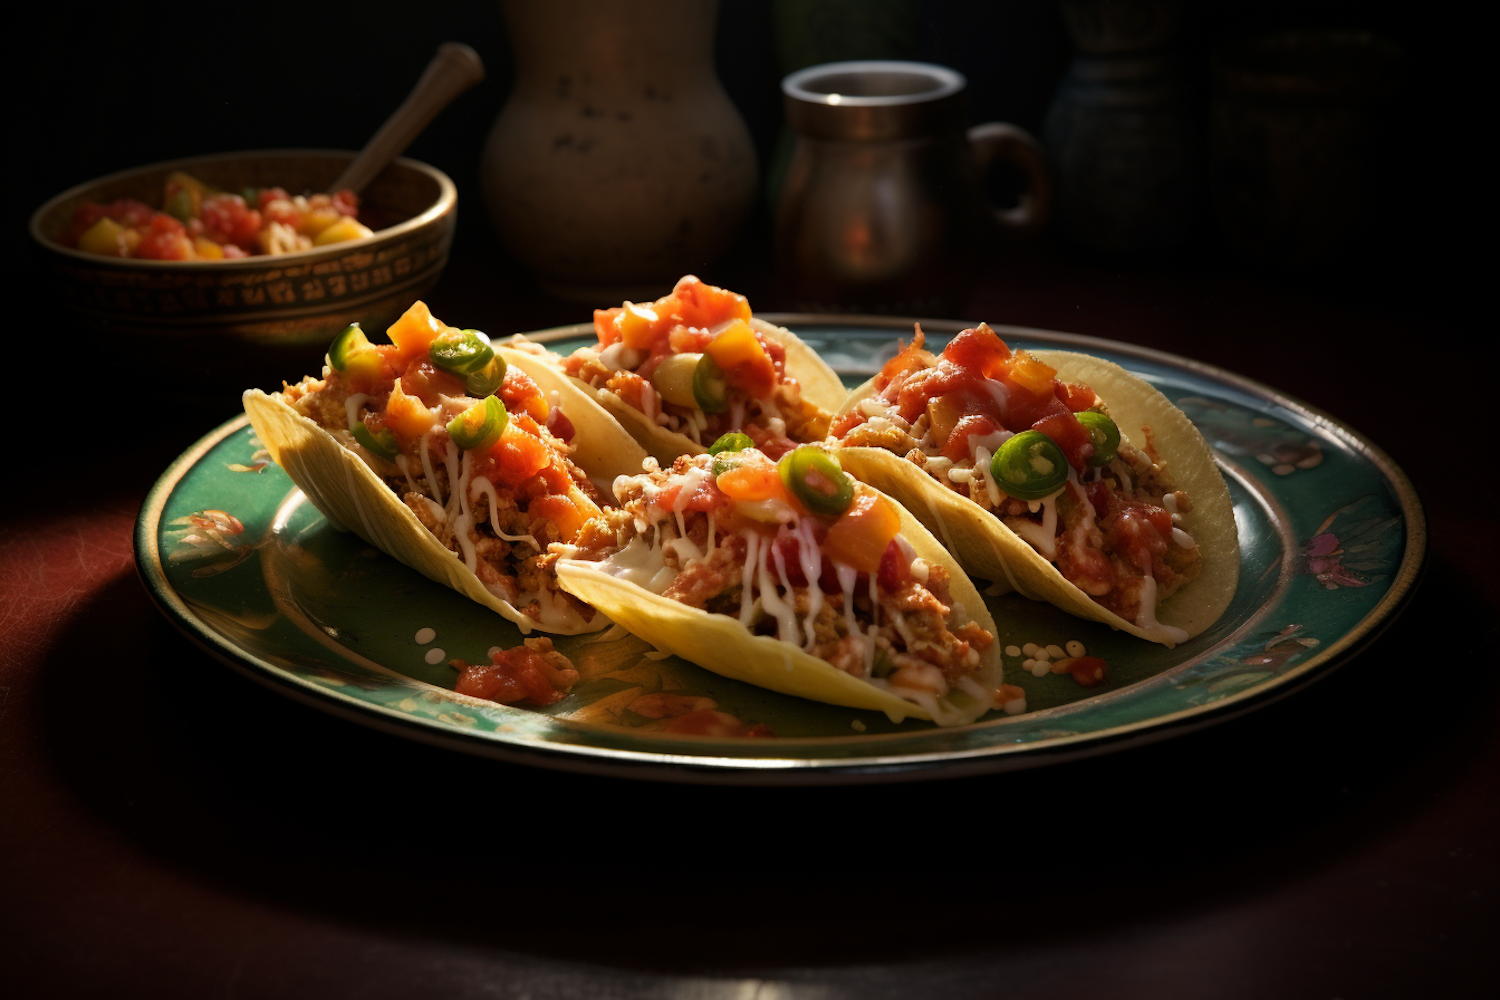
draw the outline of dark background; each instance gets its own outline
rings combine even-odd
[[[1481,220],[1492,214],[1478,149],[1493,113],[1480,109],[1484,41],[1471,5],[1337,2],[1190,2],[1184,52],[1206,100],[1209,53],[1248,32],[1310,26],[1373,29],[1405,46],[1408,82],[1379,154],[1388,161],[1378,233],[1357,266],[1305,274],[1253,268],[1229,253],[1209,227],[1195,246],[1161,259],[1097,258],[1051,234],[995,267],[962,306],[966,318],[1061,329],[1144,344],[1242,372],[1325,409],[1385,448],[1414,481],[1431,518],[1432,558],[1412,608],[1357,662],[1254,714],[1158,744],[1028,772],[894,786],[827,789],[700,788],[589,778],[456,755],[344,722],[262,689],[197,651],[159,616],[133,573],[129,537],[142,496],[175,455],[238,409],[236,399],[189,407],[170,388],[121,383],[111,355],[79,350],[66,320],[31,280],[26,218],[47,197],[106,172],[197,153],[276,147],[358,148],[404,97],[441,41],[465,41],[480,51],[490,77],[454,103],[408,151],[456,180],[462,206],[453,260],[430,299],[439,315],[500,334],[586,319],[586,309],[541,297],[506,259],[478,204],[479,151],[510,87],[510,54],[497,2],[404,4],[33,6],[11,22],[6,128],[14,181],[7,400],[13,471],[0,514],[0,994],[23,996],[279,997],[292,996],[641,997],[932,996],[1296,998],[1488,997],[1497,927],[1500,755],[1491,459],[1486,453],[1489,389],[1471,377],[1472,338],[1494,327],[1478,306]],[[1058,6],[1048,0],[975,3],[923,2],[910,56],[955,66],[970,78],[972,121],[1008,120],[1038,133],[1073,52]],[[723,0],[718,33],[718,73],[755,134],[765,176],[782,133],[773,3]],[[706,278],[749,293],[758,311],[791,307],[765,263],[770,225],[763,209],[736,253]]]
[[[241,149],[292,147],[358,149],[405,96],[440,43],[455,39],[475,47],[486,65],[487,80],[455,101],[413,144],[407,154],[445,170],[458,184],[462,206],[455,250],[499,251],[481,207],[477,172],[484,139],[503,105],[512,80],[511,54],[498,2],[445,0],[401,7],[333,0],[269,7],[113,4],[82,14],[69,5],[34,5],[21,18],[12,60],[11,147],[20,175],[10,233],[20,240],[31,209],[51,195],[104,173],[177,157]],[[1392,110],[1380,154],[1387,188],[1379,211],[1379,250],[1339,281],[1376,285],[1441,261],[1445,269],[1462,266],[1461,246],[1479,202],[1475,149],[1481,131],[1470,109],[1480,81],[1476,34],[1462,4],[1342,0],[1226,0],[1185,4],[1181,53],[1207,113],[1210,56],[1218,45],[1249,34],[1298,27],[1369,30],[1400,43],[1407,56],[1406,88]],[[970,79],[971,121],[1008,120],[1041,136],[1047,110],[1074,52],[1059,6],[1053,0],[922,0],[906,55],[958,68]],[[767,0],[725,0],[720,5],[716,63],[725,88],[750,125],[766,179],[783,135],[779,80],[797,53],[778,54],[777,5]],[[1198,242],[1178,256],[1239,266],[1224,255],[1212,226],[1205,226]],[[868,56],[869,39],[824,39],[824,51],[842,57]],[[769,215],[763,203],[746,236],[757,249],[769,238]]]

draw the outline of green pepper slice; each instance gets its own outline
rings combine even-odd
[[[784,484],[810,510],[816,513],[834,515],[843,513],[853,501],[854,485],[852,478],[844,472],[835,457],[816,447],[804,445],[785,455],[778,463],[778,471]]]
[[[708,454],[717,455],[722,452],[741,451],[755,447],[753,440],[746,434],[742,432],[730,432],[723,435],[709,447]]]
[[[706,413],[724,413],[728,408],[728,400],[729,390],[726,373],[710,354],[704,353],[694,369],[692,387],[694,396],[700,409]]]
[[[1015,498],[1028,501],[1043,499],[1059,489],[1067,480],[1069,466],[1065,455],[1053,439],[1038,430],[1028,430],[1013,436],[1000,445],[991,460],[991,474],[1005,492]]]
[[[435,338],[429,348],[429,358],[435,366],[457,375],[468,375],[485,368],[496,355],[485,337],[478,330],[447,328]]]
[[[451,439],[462,450],[483,450],[497,442],[508,424],[508,414],[503,403],[498,397],[490,395],[454,418],[446,426]]]
[[[1094,446],[1094,453],[1087,463],[1092,467],[1100,467],[1109,463],[1118,453],[1121,437],[1118,427],[1110,417],[1102,413],[1094,411],[1085,411],[1075,414],[1079,421],[1091,436]]]
[[[502,357],[494,355],[483,367],[464,376],[467,395],[479,398],[490,396],[503,384],[508,366]]]
[[[377,433],[372,433],[361,420],[354,424],[352,433],[356,441],[372,453],[386,460],[394,460],[399,453],[399,445],[393,432],[388,428],[383,428]]]
[[[328,359],[330,366],[339,371],[344,371],[353,352],[370,347],[370,343],[357,321],[345,327],[332,343],[328,353]]]

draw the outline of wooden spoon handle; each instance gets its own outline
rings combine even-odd
[[[393,160],[400,155],[431,121],[456,97],[482,80],[485,74],[482,62],[473,48],[463,43],[448,42],[442,44],[407,98],[373,136],[360,153],[330,188],[330,192],[346,189],[358,193]]]

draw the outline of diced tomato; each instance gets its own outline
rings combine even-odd
[[[191,242],[182,223],[176,219],[163,213],[157,213],[144,233],[134,255],[143,259],[168,260],[191,260],[194,255]]]
[[[200,212],[205,234],[209,239],[222,244],[232,244],[247,250],[254,249],[262,221],[260,211],[248,208],[242,196],[231,194],[221,194],[207,197],[202,202]]]
[[[1064,658],[1055,662],[1050,670],[1054,673],[1069,673],[1080,686],[1089,687],[1105,682],[1107,674],[1107,664],[1102,658],[1091,656]]]
[[[437,368],[429,359],[422,358],[409,366],[400,379],[403,391],[420,399],[425,406],[432,407],[440,404],[440,395],[459,396],[464,394],[465,387],[463,381],[450,373]]]
[[[683,486],[678,482],[666,487],[657,496],[655,503],[659,508],[687,512],[709,512],[717,510],[725,506],[728,500],[724,492],[719,489],[712,478],[698,479],[694,478],[692,492],[686,497],[682,496]]]
[[[475,473],[513,487],[538,474],[552,463],[553,454],[536,432],[537,426],[526,413],[512,416],[500,438],[487,452]]]
[[[942,456],[954,462],[966,461],[972,456],[968,438],[978,435],[982,437],[1002,429],[998,421],[988,414],[972,414],[961,419],[948,438],[942,449]]]
[[[855,409],[840,416],[833,421],[830,430],[830,436],[837,439],[841,439],[853,429],[865,421],[865,416]]]
[[[523,645],[514,649],[497,652],[491,664],[465,664],[454,687],[456,692],[505,704],[529,703],[541,706],[552,704],[562,699],[566,695],[552,686],[540,664],[538,655]]]
[[[802,563],[803,544],[793,535],[783,534],[776,537],[775,550],[780,556],[786,571],[787,581],[794,587],[806,587],[808,582]],[[842,588],[833,562],[826,553],[819,551],[818,585],[824,592],[831,595],[841,593]]]
[[[257,207],[264,211],[272,201],[290,201],[290,195],[284,188],[278,187],[260,188],[257,193]]]
[[[1090,387],[1058,380],[1054,387],[1056,395],[1070,411],[1075,413],[1089,410],[1098,403],[1098,396]]]
[[[691,327],[675,324],[669,334],[668,345],[671,353],[702,353],[705,347],[712,337],[707,329]]]
[[[1011,351],[1001,338],[984,323],[979,326],[963,331],[953,338],[943,352],[943,356],[958,366],[976,371],[987,378],[994,378],[999,374],[1007,360],[1011,358]]]
[[[664,730],[671,733],[716,737],[770,737],[775,734],[764,724],[748,725],[733,715],[714,709],[699,709],[677,717]]]
[[[1093,438],[1072,413],[1065,411],[1047,416],[1037,421],[1032,428],[1045,434],[1058,444],[1073,467],[1081,473],[1086,469],[1088,459],[1094,454]]]
[[[739,319],[748,322],[752,314],[747,300],[744,296],[722,288],[704,283],[694,275],[687,275],[680,279],[673,289],[672,296],[677,302],[676,314],[685,326],[709,328],[732,319]]]
[[[576,432],[573,423],[565,416],[560,408],[552,408],[548,413],[545,426],[553,436],[564,442],[571,442]]]
[[[261,211],[266,220],[283,224],[295,229],[299,227],[302,214],[294,202],[287,198],[281,198],[267,201],[263,197]]]
[[[1166,551],[1171,529],[1170,514],[1155,505],[1123,500],[1117,497],[1113,509],[1113,514],[1100,525],[1105,534],[1104,550],[1117,553],[1139,569],[1150,570],[1152,555],[1160,555]]]
[[[1107,484],[1102,481],[1095,481],[1085,485],[1085,492],[1098,520],[1106,517],[1110,510],[1111,493]]]
[[[877,575],[877,582],[880,588],[889,592],[898,590],[911,578],[910,567],[905,551],[896,540],[892,538],[881,558]]]
[[[601,347],[606,347],[621,341],[621,334],[616,325],[616,320],[622,311],[622,306],[608,309],[594,309],[594,321],[595,331]]]
[[[513,366],[507,369],[499,394],[509,413],[525,412],[540,423],[549,421],[549,405],[537,384],[521,369]]]
[[[331,197],[331,205],[341,216],[357,216],[358,210],[358,196],[350,190],[344,189],[334,193]]]

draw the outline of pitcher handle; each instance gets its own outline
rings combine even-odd
[[[1009,209],[990,208],[1001,231],[1016,237],[1032,236],[1043,228],[1050,212],[1052,193],[1046,155],[1041,143],[1026,130],[1007,123],[989,122],[968,128],[967,134],[982,177],[996,161],[1004,160],[1012,163],[1025,175],[1026,183],[1016,207]]]

